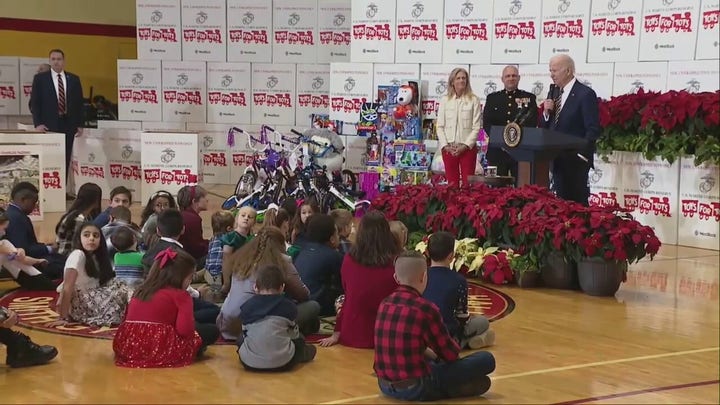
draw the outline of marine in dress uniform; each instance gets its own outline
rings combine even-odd
[[[519,124],[523,126],[537,127],[538,117],[538,111],[535,94],[518,89],[518,85],[520,77],[516,66],[508,66],[503,70],[502,81],[505,87],[503,90],[489,94],[487,97],[483,112],[483,126],[488,135],[492,126],[503,126],[517,119],[521,109],[526,109],[525,117]],[[497,175],[502,176],[512,175],[517,180],[518,170],[518,164],[512,157],[500,148],[492,148],[488,150],[487,160],[489,165],[497,166]]]

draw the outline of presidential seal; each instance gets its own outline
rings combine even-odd
[[[517,147],[520,143],[522,139],[522,129],[519,124],[512,122],[506,125],[503,132],[503,136],[506,146],[513,148]]]

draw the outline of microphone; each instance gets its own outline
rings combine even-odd
[[[525,113],[528,108],[526,107],[528,106],[523,103],[519,109],[517,113],[512,122],[515,123],[520,124],[522,121],[520,119]]]
[[[556,99],[559,94],[559,88],[553,83],[551,84],[550,85],[549,94],[549,98],[553,100]]]

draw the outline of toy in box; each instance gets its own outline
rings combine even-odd
[[[384,191],[391,189],[400,184],[399,170],[395,168],[383,167],[368,167],[367,170],[369,172],[378,173],[380,178],[379,179],[378,186],[379,190]]]
[[[317,114],[315,113],[310,115],[310,121],[311,128],[321,129],[325,128],[330,130],[338,134],[341,134],[343,129],[343,122],[339,120],[331,120],[328,114]]]
[[[430,173],[426,170],[402,170],[400,176],[401,176],[400,183],[402,185],[417,185],[430,184]]]
[[[380,124],[380,116],[379,111],[380,107],[380,103],[364,103],[361,107],[359,120],[356,126],[357,135],[363,137],[368,137],[374,132],[378,131]]]
[[[427,170],[431,162],[431,155],[427,152],[425,144],[419,141],[397,140],[394,143],[393,147],[395,155],[395,164],[398,168],[405,169]]]
[[[413,140],[419,140],[422,138],[421,119],[419,104],[420,95],[417,81],[409,81],[405,84],[401,85],[388,85],[378,86],[378,101],[380,105],[378,112],[380,116],[380,125],[383,127],[390,126],[396,134],[396,139]]]

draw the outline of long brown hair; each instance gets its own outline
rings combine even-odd
[[[381,211],[374,210],[365,214],[360,221],[356,237],[356,241],[350,249],[349,254],[356,263],[369,267],[381,267],[391,265],[396,257],[401,251],[399,245],[390,229],[389,223]]]
[[[249,278],[254,272],[257,266],[270,264],[278,266],[282,269],[286,269],[288,265],[288,261],[285,252],[285,238],[279,228],[272,226],[267,226],[260,229],[256,236],[231,255],[228,264],[234,275],[243,280]]]
[[[91,222],[83,222],[78,227],[72,238],[72,250],[81,250],[85,256],[85,271],[88,277],[99,279],[99,283],[102,287],[109,281],[115,277],[115,273],[112,267],[107,248],[106,240],[102,233],[101,228]],[[99,244],[96,250],[91,252],[86,250],[82,245],[81,235],[86,228],[95,228],[99,234]]]
[[[168,261],[162,268],[160,265],[160,260],[155,260],[150,270],[148,275],[140,286],[138,287],[133,296],[142,301],[149,301],[158,290],[167,287],[182,289],[184,280],[195,271],[196,265],[195,259],[190,255],[184,251],[179,249],[171,249],[177,255]]]

